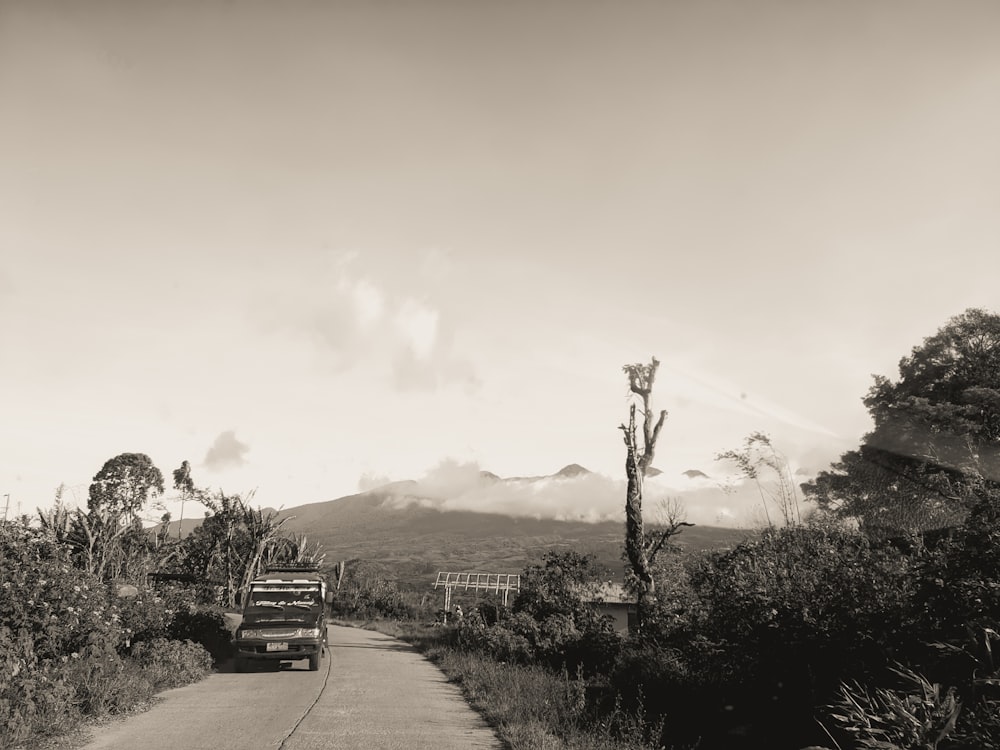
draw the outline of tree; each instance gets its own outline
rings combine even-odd
[[[529,613],[535,620],[542,621],[553,615],[566,616],[581,624],[595,616],[591,604],[597,599],[600,588],[600,573],[593,555],[579,553],[573,550],[544,553],[541,564],[531,565],[524,570],[519,591],[513,602],[513,611]]]
[[[147,571],[152,549],[151,541],[143,528],[140,514],[147,501],[164,493],[163,475],[147,455],[139,453],[123,453],[107,461],[94,477],[89,489],[88,512],[78,511],[73,519],[70,539],[78,551],[77,556],[87,571],[105,580],[124,577],[138,579]]]
[[[642,363],[626,365],[623,370],[627,376],[632,402],[629,408],[629,422],[618,427],[623,431],[626,450],[625,470],[627,479],[625,552],[631,571],[637,581],[637,618],[641,628],[643,612],[655,597],[654,563],[656,557],[670,538],[680,532],[682,527],[694,525],[675,517],[665,526],[650,535],[645,531],[642,506],[643,498],[643,481],[650,471],[658,437],[667,417],[667,411],[662,409],[656,417],[651,406],[652,391],[659,362],[654,356],[648,365]],[[637,443],[636,400],[640,401],[643,415],[642,444]]]
[[[184,506],[185,501],[194,494],[195,487],[191,475],[191,468],[188,461],[184,460],[179,468],[173,470],[173,487],[181,491],[181,505],[178,530],[178,540],[182,539],[182,533]]]
[[[874,421],[874,429],[863,437],[860,448],[846,453],[830,469],[802,487],[807,496],[838,515],[857,518],[866,530],[893,533],[919,530],[955,524],[974,500],[981,479],[992,485],[1000,482],[1000,315],[980,309],[970,309],[952,319],[900,361],[898,381],[879,375],[863,401]]]
[[[123,453],[107,461],[94,477],[89,489],[88,508],[92,511],[107,510],[124,518],[136,517],[149,499],[161,495],[164,491],[164,480],[162,474],[147,455],[139,453]]]
[[[220,582],[222,587],[222,605],[234,606],[236,591],[247,588],[250,581],[272,562],[296,562],[323,559],[318,545],[309,546],[304,537],[290,540],[281,535],[281,527],[293,517],[280,518],[277,511],[255,509],[250,506],[252,494],[245,500],[238,495],[226,495],[221,491],[213,496],[206,492],[197,492],[198,500],[209,509],[203,522],[181,542],[177,566],[201,580]]]

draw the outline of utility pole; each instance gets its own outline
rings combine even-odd
[[[10,495],[11,494],[7,493],[3,496],[5,497],[4,520],[3,518],[5,524],[6,523],[8,515],[9,504],[10,500]]]

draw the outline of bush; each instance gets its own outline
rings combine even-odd
[[[174,615],[168,630],[169,637],[177,641],[188,640],[200,645],[210,654],[215,663],[226,660],[232,656],[233,650],[230,632],[221,611],[187,609],[177,611]]]
[[[168,602],[154,590],[147,589],[140,591],[138,596],[120,600],[118,607],[120,614],[120,622],[130,642],[134,643],[167,636],[174,611]]]
[[[67,731],[85,719],[123,713],[149,700],[155,690],[202,678],[212,664],[203,646],[164,640],[172,631],[201,640],[221,651],[229,640],[220,615],[199,614],[183,603],[183,596],[164,597],[151,590],[133,599],[119,600],[95,577],[73,566],[70,547],[47,532],[18,524],[0,524],[0,568],[5,572],[0,588],[0,743],[3,750]],[[124,656],[128,637],[132,637],[141,662]]]
[[[973,508],[964,526],[956,531],[929,560],[921,581],[919,600],[927,627],[939,637],[949,639],[963,639],[969,623],[979,623],[991,626],[1000,621],[1000,570],[996,562],[1000,557],[1000,496],[995,492],[985,492]]]
[[[338,592],[334,605],[334,611],[340,616],[367,619],[389,618],[394,619],[412,619],[417,609],[411,604],[407,603],[395,582],[386,578],[379,572],[374,572],[365,568],[360,571],[354,570]]]
[[[74,691],[65,681],[60,664],[53,662],[40,663],[33,657],[30,635],[22,632],[15,640],[7,628],[0,627],[0,746],[3,750],[18,746],[31,737],[58,733],[68,729],[79,722],[79,714],[73,703]]]
[[[477,651],[489,656],[498,661],[516,664],[530,664],[534,659],[534,649],[530,640],[506,625],[498,624],[487,627],[471,622],[463,622],[456,628],[456,645],[465,650]]]
[[[700,602],[700,609],[687,625],[686,639],[696,633],[719,644],[733,644],[736,648],[725,648],[717,653],[732,663],[716,665],[716,670],[748,679],[805,680],[801,687],[808,691],[829,692],[818,701],[824,702],[848,672],[865,669],[865,665],[882,666],[914,646],[911,612],[915,570],[910,560],[896,548],[876,546],[854,532],[799,527],[771,530],[728,551],[704,556],[691,570],[691,584]]]
[[[842,684],[840,699],[831,709],[830,717],[847,735],[859,750],[883,750],[890,748],[901,750],[925,750],[935,748],[953,732],[961,706],[953,689],[930,683],[924,676],[905,669],[894,669],[901,684],[897,689],[880,688],[869,690],[857,684]]]
[[[152,685],[135,663],[127,658],[122,658],[111,646],[96,644],[88,647],[76,657],[71,657],[65,670],[66,683],[74,690],[74,704],[85,717],[99,717],[122,714],[149,700],[154,692]]]
[[[200,644],[187,640],[156,639],[136,644],[132,651],[132,658],[143,671],[155,691],[186,685],[204,678],[212,670],[212,658],[209,652]]]
[[[0,567],[4,572],[4,579],[0,589],[0,620],[12,633],[27,632],[32,634],[32,651],[39,660],[58,659],[96,642],[120,644],[123,637],[117,605],[110,596],[107,587],[95,578],[73,567],[69,557],[69,551],[38,530],[11,524],[0,524]]]

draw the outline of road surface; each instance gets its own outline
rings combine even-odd
[[[289,667],[274,671],[266,665],[249,673],[218,672],[198,683],[159,694],[162,700],[149,711],[94,730],[95,736],[82,750],[263,750],[271,747],[280,750],[401,750],[405,749],[464,750],[472,748],[503,748],[493,732],[441,672],[408,645],[387,635],[331,625],[328,652],[318,672],[308,672],[308,661],[291,662]]]

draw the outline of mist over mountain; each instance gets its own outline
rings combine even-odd
[[[572,463],[548,475],[503,478],[472,463],[444,461],[420,479],[386,482],[349,496],[277,510],[285,531],[305,535],[308,542],[321,544],[329,560],[362,560],[381,564],[400,582],[417,589],[430,584],[438,570],[516,573],[541,560],[546,551],[571,550],[594,555],[609,580],[622,580],[625,481],[610,478]],[[645,480],[645,516],[650,525],[666,518],[665,501],[676,498],[687,520],[695,524],[673,540],[680,548],[690,550],[731,546],[751,533],[752,524],[735,522],[742,503],[748,516],[760,499],[753,487],[729,485],[695,468],[675,476],[662,473]],[[188,519],[183,529],[189,533],[197,522]],[[172,522],[171,534],[176,534],[176,522]]]
[[[570,464],[549,475],[501,477],[480,467],[475,463],[447,460],[440,463],[419,480],[389,483],[372,489],[386,496],[387,501],[400,509],[413,505],[428,509],[498,514],[512,517],[595,523],[624,520],[625,478],[613,478],[593,472],[578,464]],[[754,507],[761,502],[756,488],[722,474],[714,478],[698,468],[675,474],[655,471],[644,480],[644,491],[649,519],[655,522],[659,507],[668,500],[679,501],[689,521],[696,524],[728,526],[753,525]]]
[[[283,528],[287,531],[306,534],[308,541],[321,543],[329,559],[378,561],[400,582],[416,589],[431,584],[438,570],[517,573],[540,560],[547,551],[571,550],[593,555],[609,580],[623,580],[623,519],[580,514],[559,518],[541,511],[553,510],[552,497],[568,508],[568,498],[585,490],[609,490],[608,480],[585,470],[538,477],[506,479],[481,475],[475,466],[454,466],[423,480],[394,482],[343,498],[281,510],[280,515],[288,518]],[[733,545],[750,532],[711,525],[689,527],[675,540],[681,548],[692,550]],[[511,511],[535,510],[531,513],[497,512],[498,506]],[[448,490],[461,492],[459,496],[448,496]]]

